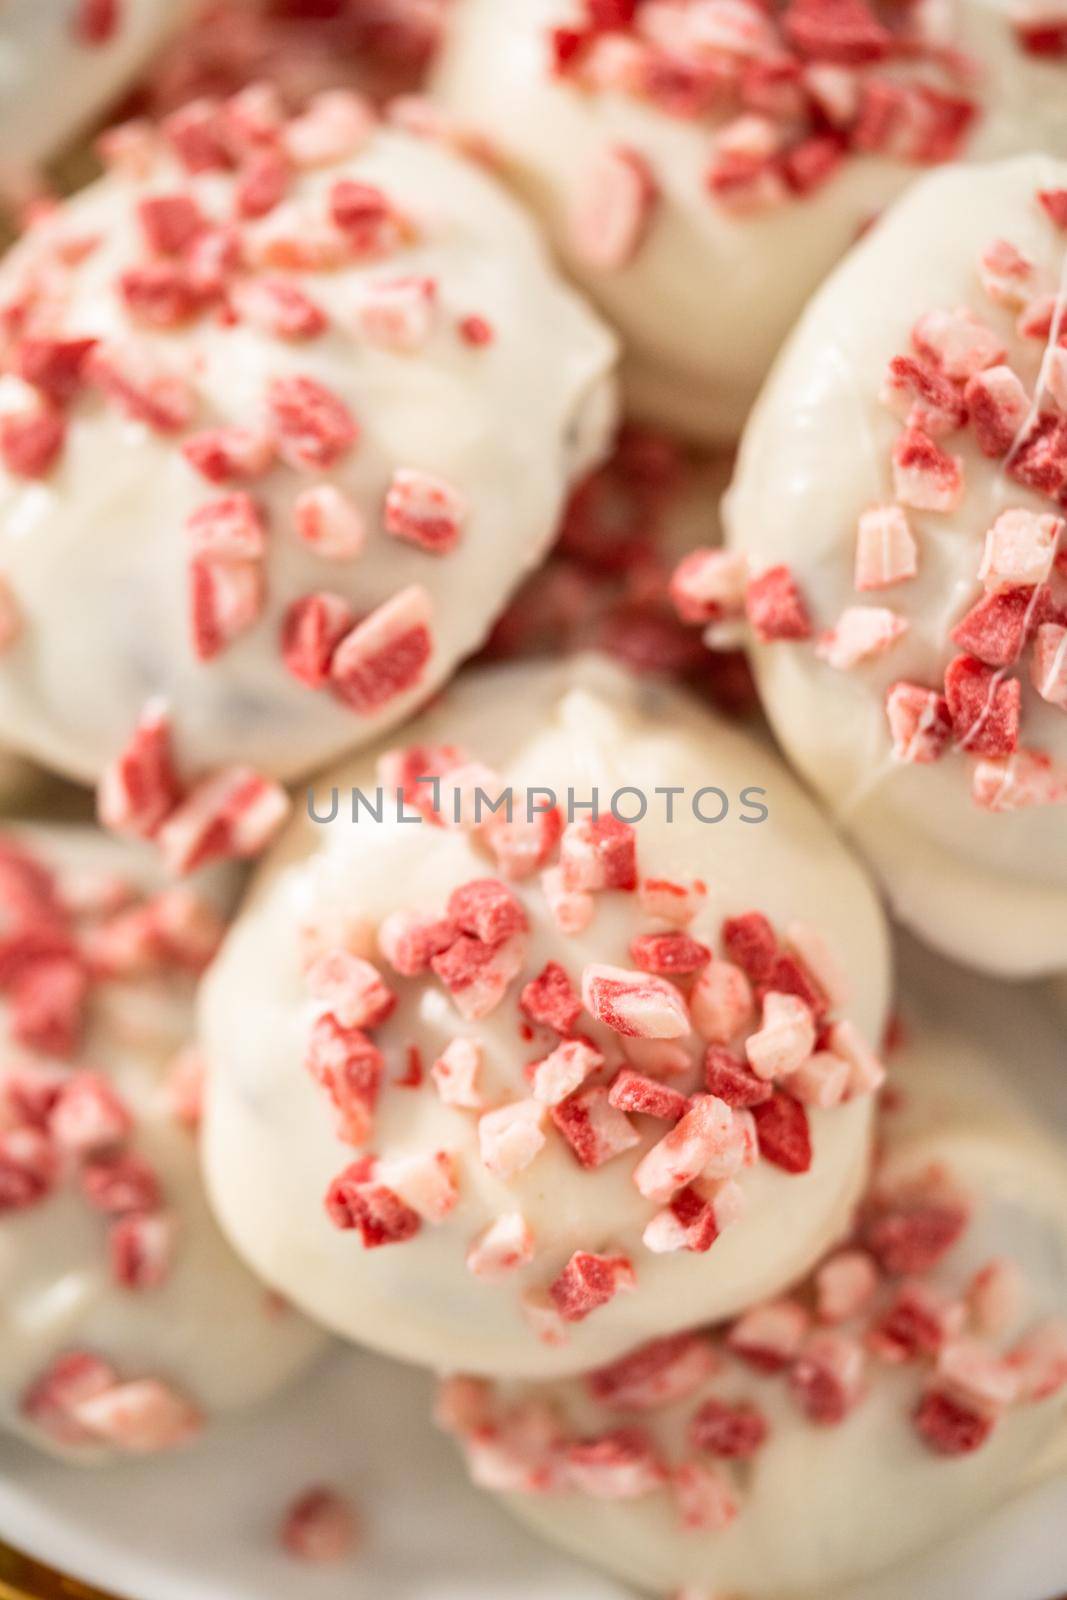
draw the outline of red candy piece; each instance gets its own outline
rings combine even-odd
[[[990,1437],[994,1426],[994,1421],[966,1408],[944,1393],[934,1390],[924,1397],[914,1415],[914,1424],[918,1433],[935,1453],[946,1456],[957,1456],[971,1453],[980,1448]]]
[[[583,1320],[593,1312],[609,1302],[618,1292],[636,1287],[636,1277],[631,1262],[624,1256],[607,1257],[584,1251],[576,1251],[556,1280],[550,1285],[548,1293],[559,1315],[566,1321],[575,1322]]]
[[[685,976],[698,972],[711,960],[711,952],[707,946],[680,932],[638,935],[631,943],[630,954],[635,966],[641,970],[664,976]]]
[[[922,1274],[932,1270],[957,1243],[968,1224],[968,1214],[964,1208],[943,1203],[919,1202],[882,1213],[869,1222],[864,1231],[864,1242],[886,1272],[897,1276]]]
[[[342,1231],[359,1230],[364,1249],[372,1249],[403,1242],[414,1236],[421,1228],[421,1219],[395,1192],[374,1180],[375,1158],[366,1157],[348,1167],[332,1181],[325,1198],[326,1211],[333,1225]]]
[[[710,1045],[705,1056],[705,1085],[708,1092],[735,1108],[750,1109],[769,1101],[773,1093],[772,1084],[759,1078],[738,1058],[723,1046]]]
[[[645,1076],[629,1068],[623,1068],[612,1082],[609,1092],[610,1105],[628,1113],[639,1113],[670,1122],[678,1122],[687,1112],[690,1106],[686,1096],[654,1079]]]
[[[453,891],[447,903],[447,916],[460,930],[487,945],[495,945],[517,933],[528,930],[528,918],[522,905],[507,885],[496,879],[488,878],[469,882]]]
[[[769,1101],[752,1106],[752,1114],[756,1122],[757,1134],[761,1156],[786,1171],[795,1174],[809,1170],[812,1159],[810,1129],[807,1112],[801,1103],[787,1094],[775,1093]]]
[[[1021,686],[1017,679],[1001,679],[993,669],[970,656],[958,656],[950,663],[945,676],[945,693],[957,743],[969,753],[992,756],[1008,755],[1017,748],[1021,713]]]
[[[349,1142],[358,1146],[367,1139],[384,1072],[384,1060],[381,1053],[360,1028],[343,1028],[331,1014],[318,1018],[310,1035],[305,1063],[313,1078],[327,1090],[339,1114],[339,1132]]]
[[[312,378],[299,376],[273,380],[268,389],[268,402],[278,437],[279,454],[297,469],[327,470],[350,452],[359,439],[359,428],[347,405],[329,390]]]
[[[811,60],[846,66],[862,65],[881,60],[889,55],[893,46],[893,37],[863,0],[792,0],[783,17],[783,29],[786,37],[799,54]]]
[[[745,972],[746,976],[756,985],[769,982],[778,958],[778,940],[768,919],[759,912],[750,912],[724,920],[722,927],[722,936],[728,959]]]
[[[1006,667],[1012,665],[1022,653],[1028,628],[1039,620],[1033,590],[1016,587],[989,594],[971,608],[951,632],[952,642],[990,667]]]
[[[580,999],[564,969],[557,962],[549,962],[538,976],[524,987],[520,996],[520,1009],[532,1022],[552,1028],[564,1038],[572,1033],[582,1008]]]
[[[328,592],[321,592],[302,597],[289,607],[283,621],[281,637],[281,653],[286,668],[301,682],[314,690],[323,687],[329,680],[331,666],[336,649],[342,638],[350,631],[354,619],[346,599]]]
[[[14,413],[0,418],[0,458],[11,475],[26,478],[41,478],[47,475],[58,459],[65,441],[66,423],[60,413],[46,406],[28,413]]]
[[[713,1397],[705,1402],[695,1414],[690,1425],[689,1438],[693,1448],[723,1459],[750,1459],[764,1445],[769,1435],[769,1426],[762,1412],[752,1404],[731,1404]]]

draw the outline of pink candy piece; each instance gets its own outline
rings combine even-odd
[[[263,570],[260,562],[193,558],[188,567],[191,645],[197,658],[203,661],[213,660],[259,620],[265,606],[266,594]]]
[[[504,1277],[530,1262],[534,1257],[535,1243],[533,1234],[520,1212],[509,1212],[499,1217],[473,1241],[467,1253],[466,1262],[469,1272],[490,1282]]]
[[[905,763],[927,764],[938,760],[946,750],[952,733],[952,721],[946,700],[939,692],[916,684],[900,681],[890,688],[886,701],[886,711],[895,759]]]
[[[840,1423],[859,1402],[864,1392],[865,1352],[859,1341],[837,1332],[816,1332],[806,1340],[791,1370],[789,1382],[792,1395],[809,1420],[817,1425],[835,1425]]]
[[[60,1148],[79,1155],[114,1148],[127,1138],[134,1126],[131,1114],[109,1081],[96,1072],[82,1071],[72,1076],[60,1090],[49,1117],[49,1132]]]
[[[674,1039],[686,1036],[691,1030],[684,999],[678,990],[665,979],[604,965],[592,964],[584,969],[582,977],[582,997],[585,1008],[601,1023],[622,1035],[650,1039]]]
[[[750,580],[746,594],[746,612],[755,637],[759,642],[800,641],[811,637],[812,625],[807,606],[789,566],[778,565]]]
[[[962,501],[964,486],[961,458],[948,455],[925,431],[910,425],[899,436],[893,450],[893,472],[896,497],[903,505],[920,510],[945,513],[955,510]]]
[[[993,459],[1007,455],[1030,414],[1031,400],[1022,381],[1012,369],[1006,366],[996,366],[976,375],[967,385],[965,396],[975,437],[983,454]]]
[[[1067,547],[1067,524],[1059,517],[1022,510],[1011,510],[1001,514],[986,535],[982,561],[978,574],[988,593],[1040,585],[1049,578],[1058,549]]]
[[[469,1020],[476,1020],[489,1014],[499,1005],[508,989],[523,967],[526,956],[526,937],[520,933],[497,944],[489,945],[470,935],[460,934],[445,950],[430,959],[432,970],[448,990],[460,1015]]]
[[[436,1225],[451,1213],[458,1203],[459,1193],[453,1160],[447,1152],[439,1151],[381,1158],[376,1162],[374,1180],[383,1185],[424,1221]]]
[[[1053,763],[1050,757],[1040,752],[1018,749],[1011,756],[980,761],[975,768],[972,791],[975,804],[984,809],[997,812],[1021,810],[1045,806],[1067,804],[1067,766]]]
[[[57,1356],[26,1390],[20,1401],[20,1413],[57,1443],[67,1446],[85,1445],[93,1442],[93,1435],[75,1417],[75,1408],[81,1403],[115,1387],[118,1375],[110,1364],[91,1353],[74,1350]]]
[[[576,253],[586,265],[598,271],[611,272],[623,269],[636,257],[651,225],[658,194],[655,179],[645,158],[627,145],[612,145],[599,152],[585,174],[571,221],[571,240]]]
[[[634,1170],[633,1181],[644,1198],[660,1203],[667,1202],[676,1191],[700,1176],[716,1156],[721,1156],[731,1143],[734,1129],[734,1113],[725,1103],[710,1095],[694,1097],[688,1113],[645,1156]]]
[[[914,577],[918,569],[918,548],[905,513],[899,506],[878,506],[864,512],[859,521],[856,550],[854,583],[857,590],[864,591],[888,587]]]
[[[260,853],[277,833],[289,814],[290,800],[282,787],[247,767],[225,768],[196,784],[155,835],[168,870],[182,875],[213,861],[228,859],[249,859]]]
[[[338,696],[360,715],[373,715],[398,696],[411,692],[420,684],[432,652],[432,601],[426,589],[414,584],[393,596],[355,626],[339,645],[331,662],[331,681]]]
[[[991,1337],[998,1337],[1014,1324],[1022,1311],[1024,1296],[1023,1275],[1017,1263],[1007,1258],[994,1258],[976,1273],[969,1286],[967,1298],[971,1319],[978,1332]]]
[[[636,863],[636,835],[632,826],[607,815],[585,821],[571,823],[563,831],[560,846],[560,860],[564,884],[568,890],[591,892],[609,889],[632,890],[637,886]]]
[[[747,561],[741,553],[710,549],[698,549],[685,557],[672,574],[669,587],[670,597],[682,621],[691,624],[707,624],[729,616],[738,616],[743,614],[747,580]]]
[[[482,1063],[482,1049],[476,1040],[456,1037],[445,1049],[431,1067],[431,1075],[443,1104],[477,1110],[483,1108],[484,1100],[477,1083]]]
[[[112,1223],[107,1240],[113,1280],[122,1288],[133,1291],[143,1291],[157,1288],[167,1280],[171,1269],[176,1229],[173,1218],[164,1213],[123,1217]]]
[[[884,654],[908,631],[909,622],[889,608],[850,607],[841,613],[833,629],[822,635],[816,646],[816,654],[837,670],[849,670],[864,662]]]
[[[609,1089],[609,1102],[621,1111],[639,1114],[674,1123],[679,1121],[688,1111],[689,1103],[684,1095],[654,1079],[624,1067],[616,1076]]]
[[[643,911],[648,915],[679,926],[687,926],[701,910],[707,899],[707,889],[703,880],[695,879],[680,880],[650,877],[642,879],[638,887],[639,900]]]
[[[541,886],[552,918],[560,932],[567,936],[573,936],[583,931],[592,920],[595,910],[595,903],[592,895],[587,891],[567,888],[562,867],[553,867],[543,870],[541,877]]]
[[[584,1380],[587,1391],[598,1404],[623,1411],[654,1410],[676,1403],[693,1393],[719,1369],[719,1359],[709,1341],[698,1334],[683,1333],[655,1340],[588,1374]]]
[[[116,832],[147,838],[153,836],[178,803],[181,793],[171,754],[171,724],[166,708],[161,702],[150,702],[145,708],[124,751],[103,772],[98,791],[98,814],[102,825]]]
[[[433,554],[446,555],[456,548],[462,536],[468,517],[468,506],[464,497],[445,480],[415,469],[398,469],[393,476],[384,506],[384,525],[387,532],[398,539],[410,542]]]
[[[317,958],[308,969],[305,976],[309,992],[323,1003],[344,1028],[374,1028],[381,1024],[395,1009],[397,998],[372,963],[343,949],[335,949]]]
[[[726,1340],[729,1349],[759,1371],[767,1373],[780,1371],[790,1365],[799,1353],[810,1324],[809,1314],[799,1303],[789,1300],[777,1300],[747,1311],[732,1324]]]
[[[979,273],[984,291],[994,303],[1015,310],[1020,309],[1029,298],[1036,275],[1036,269],[1032,260],[1024,255],[1009,241],[997,239],[983,252],[979,264]]]
[[[531,1164],[547,1142],[544,1127],[546,1107],[529,1098],[487,1113],[479,1119],[478,1132],[482,1161],[491,1174],[507,1182]]]
[[[961,1338],[946,1342],[938,1353],[936,1369],[939,1389],[960,1404],[987,1416],[995,1416],[1015,1402],[1019,1392],[1019,1373],[1009,1361],[975,1339]]]
[[[1067,627],[1047,622],[1037,629],[1031,661],[1031,681],[1039,694],[1045,701],[1067,711]]]
[[[359,292],[355,305],[355,325],[362,338],[375,348],[405,353],[417,351],[427,343],[433,330],[437,309],[437,284],[433,278],[412,276],[378,281],[364,285]]]
[[[951,380],[965,382],[977,373],[995,365],[1004,359],[1006,352],[1002,339],[967,307],[953,311],[935,310],[920,318],[913,331],[913,342],[920,355],[931,362]]]
[[[1019,1396],[1023,1401],[1036,1402],[1058,1393],[1067,1383],[1067,1324],[1060,1318],[1051,1318],[1039,1324],[1025,1334],[1012,1349],[1009,1357],[1019,1376]]]
[[[817,1313],[820,1321],[832,1324],[847,1322],[864,1311],[872,1299],[879,1282],[878,1268],[871,1257],[863,1250],[852,1249],[841,1251],[827,1259],[815,1274],[815,1286]]]
[[[543,1059],[533,1064],[531,1081],[534,1100],[545,1105],[557,1105],[580,1087],[586,1078],[603,1066],[605,1057],[587,1041],[569,1041],[560,1045]]]
[[[953,433],[963,426],[967,419],[967,407],[957,387],[936,368],[912,358],[897,356],[891,361],[882,386],[880,398],[900,419],[923,430],[934,439]]]
[[[690,995],[690,1014],[693,1026],[702,1039],[710,1043],[728,1045],[748,1026],[756,1013],[750,982],[740,967],[725,961],[714,961],[701,973]]]
[[[554,1125],[570,1146],[580,1165],[588,1169],[595,1169],[640,1144],[640,1136],[625,1114],[611,1103],[608,1090],[603,1085],[596,1085],[576,1092],[554,1105],[551,1114]]]
[[[187,1399],[162,1381],[146,1378],[116,1385],[76,1402],[71,1408],[74,1419],[96,1439],[129,1454],[152,1454],[184,1445],[197,1435],[202,1426],[202,1417]]]
[[[344,1559],[355,1549],[358,1533],[355,1517],[350,1504],[335,1491],[327,1487],[317,1486],[303,1492],[287,1509],[279,1530],[279,1541],[288,1554],[302,1561],[317,1564],[330,1564]]]
[[[357,505],[335,485],[323,484],[302,492],[294,504],[294,518],[297,535],[311,550],[326,560],[344,562],[355,560],[362,552],[366,541],[365,520]]]
[[[347,1142],[357,1146],[363,1144],[369,1136],[384,1070],[384,1061],[381,1053],[358,1027],[342,1027],[335,1017],[327,1015],[317,1019],[311,1031],[305,1063],[311,1075],[329,1094],[338,1114],[338,1136]]]
[[[764,996],[761,1027],[746,1040],[746,1053],[749,1064],[757,1076],[765,1080],[781,1079],[796,1071],[812,1054],[816,1038],[815,1022],[810,1007],[797,996],[771,991]]]
[[[724,1472],[702,1462],[688,1461],[675,1468],[673,1476],[673,1484],[683,1528],[693,1531],[722,1531],[739,1515],[740,1507],[734,1487]]]
[[[182,444],[182,453],[191,466],[210,482],[219,484],[258,479],[268,471],[273,461],[274,445],[270,432],[238,426],[214,428],[192,436]]]

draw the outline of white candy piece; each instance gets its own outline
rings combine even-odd
[[[1067,462],[1067,415],[1043,388],[1047,338],[1018,335],[1015,310],[984,294],[977,263],[999,237],[1032,262],[1037,299],[1062,287],[1067,235],[1039,201],[1039,192],[1067,190],[1067,163],[1031,155],[979,169],[963,167],[931,174],[913,189],[830,278],[803,316],[748,425],[724,513],[730,546],[745,554],[754,576],[786,563],[811,614],[812,639],[756,643],[753,656],[763,704],[789,756],[840,820],[875,869],[899,917],[928,942],[966,964],[1006,977],[1067,971],[1067,727],[1057,655],[1058,617],[1067,603],[1067,522],[1054,480]],[[892,498],[891,458],[906,423],[879,399],[884,374],[897,357],[921,360],[971,405],[971,418],[933,445],[962,462],[964,493],[956,509],[907,512],[919,555],[914,576],[902,576],[885,595],[894,621],[877,650],[840,658],[820,640],[845,617],[870,618],[872,599],[857,592],[856,530],[863,517]],[[1005,359],[1036,408],[1020,429],[1009,418],[998,448],[996,419],[964,379],[974,362]],[[949,727],[938,706],[951,662],[970,655],[976,689]],[[1020,696],[1016,752],[962,747],[997,725],[982,714],[994,693],[1006,708],[1003,737],[1011,738],[1011,696]],[[1028,429],[1039,417],[1050,432],[1049,495],[1024,480]],[[918,276],[904,268],[919,247],[929,267]],[[876,293],[882,310],[875,320],[867,312]]]
[[[893,1059],[909,1103],[901,1124],[894,1114],[885,1118],[890,1167],[902,1177],[921,1174],[933,1163],[948,1171],[974,1203],[961,1244],[919,1282],[961,1309],[971,1273],[1006,1249],[1019,1251],[1023,1295],[999,1330],[975,1348],[972,1337],[950,1340],[937,1371],[933,1359],[892,1366],[865,1352],[857,1336],[887,1305],[901,1278],[868,1285],[839,1327],[805,1333],[799,1306],[801,1354],[823,1349],[846,1384],[862,1368],[860,1399],[840,1422],[815,1425],[801,1412],[786,1374],[763,1376],[742,1363],[713,1333],[598,1383],[598,1373],[554,1384],[496,1383],[478,1389],[478,1411],[439,1407],[439,1423],[455,1435],[476,1480],[541,1537],[631,1586],[657,1594],[743,1595],[753,1600],[847,1592],[946,1541],[1059,1467],[1067,1385],[1034,1404],[1018,1398],[1018,1375],[1000,1359],[1017,1345],[1049,1351],[1053,1322],[1067,1313],[1067,1168],[1062,1154],[1020,1109],[997,1110],[1003,1087],[987,1081],[1001,1064],[958,1035],[932,1030]],[[992,1433],[972,1454],[940,1455],[918,1434],[911,1418],[930,1382],[996,1416]],[[766,1440],[745,1460],[724,1459],[694,1446],[689,1425],[708,1402],[757,1408],[767,1426]],[[751,1321],[752,1336],[790,1348],[789,1326],[774,1310]],[[613,1458],[610,1443],[568,1451],[569,1441],[596,1441],[628,1428],[647,1442]],[[706,1517],[693,1521],[693,1475],[717,1489],[703,1497]],[[479,1473],[480,1450],[494,1449],[496,1474]],[[460,1401],[468,1379],[443,1386]],[[1067,1322],[1058,1336],[1061,1382]]]
[[[716,152],[740,166],[774,156],[790,129],[788,106],[781,125],[752,104],[758,93],[790,97],[790,83],[760,82],[761,53],[781,61],[788,46],[769,28],[764,8],[741,0],[674,0],[641,7],[632,34],[605,33],[575,78],[553,75],[552,31],[582,26],[587,10],[578,0],[454,0],[451,28],[432,83],[435,96],[461,123],[472,125],[497,147],[514,182],[544,221],[571,274],[587,289],[624,337],[627,401],[636,412],[705,442],[735,439],[778,348],[814,290],[875,216],[924,173],[923,164],[897,154],[891,139],[884,153],[851,155],[807,194],[794,195],[779,170],[769,166],[722,196],[709,194],[708,171]],[[978,116],[961,143],[960,155],[983,160],[1037,148],[1067,154],[1067,70],[1062,59],[1040,59],[1019,48],[1009,0],[963,0],[946,13],[924,9],[916,30],[941,25],[943,46],[977,62],[978,70],[955,83],[956,92],[977,102]],[[847,130],[857,118],[860,84],[867,79],[909,81],[890,61],[858,71],[814,60],[805,85]],[[627,87],[643,70],[641,47],[650,40],[663,47],[668,84],[672,54],[695,71],[697,105],[689,106],[685,81],[674,86],[684,105],[679,115],[661,109]],[[749,100],[713,86],[739,62],[756,76]],[[899,27],[899,12],[875,5],[877,17]],[[699,104],[702,68],[713,85]]]
[[[179,426],[161,433],[93,385],[69,402],[65,449],[44,478],[17,477],[0,463],[0,561],[21,617],[21,630],[0,661],[0,735],[47,765],[89,782],[122,750],[147,699],[160,694],[170,706],[179,763],[188,775],[237,761],[284,780],[317,768],[412,713],[480,643],[511,591],[549,545],[571,483],[603,455],[613,424],[613,338],[553,269],[532,224],[484,171],[432,141],[377,127],[358,100],[320,104],[318,131],[344,134],[345,152],[296,170],[280,205],[243,228],[250,268],[240,270],[233,300],[244,319],[230,325],[212,309],[158,330],[130,316],[117,280],[137,263],[165,269],[174,257],[149,257],[137,212],[148,197],[191,196],[208,222],[230,219],[242,174],[215,171],[189,176],[160,143],[144,176],[113,173],[62,206],[52,226],[17,245],[0,271],[0,305],[18,297],[60,237],[97,240],[83,260],[55,269],[63,283],[61,310],[30,330],[103,339],[113,387],[140,382],[145,367],[163,369],[178,385],[163,396]],[[432,326],[417,350],[368,339],[359,313],[371,288],[409,278],[432,280]],[[351,415],[358,435],[330,444],[271,399],[277,384],[305,378],[320,386]],[[362,189],[353,190],[353,236],[331,222],[331,192],[339,182],[380,189],[390,206],[380,244],[356,244]],[[282,661],[281,636],[292,606],[312,595],[324,597],[297,634],[306,647],[303,681]],[[227,478],[207,448],[207,475],[186,458],[183,446],[220,428],[234,469]],[[186,525],[191,515],[231,494],[252,498],[224,522]],[[192,601],[224,645],[208,660],[193,647]],[[14,376],[0,383],[0,413],[18,412],[32,392]],[[470,316],[485,319],[490,342],[472,343],[462,329]],[[190,553],[203,557],[202,583],[191,589]],[[311,679],[322,643],[327,681]],[[292,263],[310,251],[323,270]],[[267,431],[267,469],[260,472],[262,432]]]
[[[0,1212],[0,1427],[77,1462],[96,1462],[111,1451],[144,1451],[174,1443],[190,1416],[194,1429],[211,1426],[216,1413],[261,1402],[310,1365],[323,1348],[323,1334],[271,1294],[234,1255],[211,1216],[202,1189],[195,1132],[175,1115],[172,1068],[193,1035],[193,971],[171,967],[96,983],[90,991],[84,1040],[70,1061],[22,1044],[11,1035],[11,999],[0,1002],[3,1066],[0,1100],[5,1158],[28,1137],[19,1117],[20,1095],[63,1081],[73,1085],[52,1114],[51,1131],[65,1162],[53,1187],[34,1203]],[[108,1130],[122,1131],[123,1117],[100,1107],[78,1072],[90,1072],[110,1086],[134,1122],[118,1148],[149,1164],[162,1190],[161,1209],[134,1225],[149,1268],[158,1262],[163,1281],[135,1288],[116,1281],[109,1256],[109,1230],[132,1225],[93,1207],[81,1192],[81,1163],[114,1148]],[[59,874],[66,903],[123,913],[123,893],[157,891],[163,883],[148,854],[80,826],[20,827],[4,837]],[[65,1440],[24,1409],[26,1395],[57,1359],[82,1350],[113,1367],[120,1392],[94,1395],[83,1438]],[[229,901],[232,887],[226,878],[212,882],[210,899]]]
[[[619,1032],[618,1022],[648,1021],[629,1001],[644,979],[629,948],[640,933],[672,934],[670,921],[642,908],[638,893],[608,888],[589,893],[590,921],[571,934],[556,926],[536,871],[508,885],[527,916],[520,969],[489,1010],[469,1021],[435,974],[404,978],[378,957],[398,1005],[370,1037],[385,1059],[370,1135],[359,1148],[342,1141],[330,1097],[303,1064],[318,1008],[302,974],[300,927],[335,923],[338,910],[377,926],[399,908],[439,919],[453,891],[473,880],[502,877],[486,840],[468,830],[398,822],[391,804],[380,821],[351,821],[351,786],[371,795],[378,779],[369,755],[323,777],[315,787],[315,815],[327,819],[337,790],[337,818],[314,823],[303,813],[261,869],[258,884],[204,987],[203,1040],[210,1064],[204,1139],[209,1188],[225,1233],[277,1289],[338,1333],[413,1362],[515,1376],[580,1371],[642,1339],[727,1315],[790,1282],[843,1231],[866,1170],[872,1101],[864,1094],[828,1110],[807,1106],[814,1154],[810,1169],[798,1175],[755,1157],[752,1118],[704,1091],[705,1040],[693,1029],[666,1039]],[[758,906],[782,938],[795,921],[814,923],[848,980],[847,1014],[870,1042],[879,1039],[887,993],[885,927],[866,880],[773,756],[678,693],[639,682],[602,658],[585,656],[557,665],[521,665],[462,678],[438,707],[403,732],[412,747],[459,746],[512,787],[552,786],[564,808],[571,785],[580,804],[597,787],[602,813],[622,782],[649,793],[649,816],[634,826],[638,876],[706,884],[684,935],[715,950],[710,972],[723,965],[722,920]],[[450,1214],[392,1243],[366,1250],[356,1228],[335,1228],[323,1202],[332,1182],[353,1165],[377,1156],[377,1169],[353,1180],[372,1190],[397,1158],[448,1156],[460,1199]],[[600,974],[601,1021],[582,1010],[571,1031],[596,1049],[568,1052],[551,1026],[527,1026],[519,995],[552,961],[563,968],[577,997],[588,969],[623,969],[618,990]],[[642,1241],[646,1230],[689,1176],[721,1227],[707,1255],[692,1253],[676,1230],[666,1251]],[[561,1319],[548,1292],[578,1252],[606,1256],[614,1295],[582,1320]],[[475,1104],[442,1093],[438,1063],[458,1035],[479,1047]],[[668,1109],[632,1116],[612,1103],[607,1087],[623,1065],[661,1089]],[[691,799],[712,780],[731,796],[730,816],[718,826],[696,820]],[[505,1274],[485,1273],[503,1220],[530,1245]],[[765,789],[771,818],[766,827],[743,824],[737,796],[749,784]],[[421,1086],[399,1087],[414,1047],[427,1072]],[[653,786],[682,786],[670,824]],[[581,1122],[583,1165],[563,1132]],[[691,980],[680,979],[673,992],[683,1017]],[[389,948],[403,961],[396,922],[390,923]],[[652,995],[671,990],[672,979],[655,978]]]

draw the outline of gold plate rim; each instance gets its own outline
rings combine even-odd
[[[106,1591],[63,1573],[44,1562],[26,1555],[4,1541],[0,1541],[0,1600],[123,1600],[113,1591]]]
[[[101,1589],[64,1574],[41,1561],[26,1555],[4,1541],[0,1541],[0,1600],[125,1600],[114,1591]],[[1049,1596],[1047,1600],[1067,1600],[1067,1593],[1056,1596]]]

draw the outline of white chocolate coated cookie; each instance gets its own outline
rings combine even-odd
[[[509,1509],[543,1538],[645,1590],[749,1597],[838,1596],[952,1537],[1062,1462],[1067,1345],[1067,1174],[1061,1154],[1027,1121],[981,1101],[989,1059],[962,1037],[927,1031],[893,1063],[909,1110],[884,1118],[889,1156],[878,1178],[862,1243],[832,1257],[792,1297],[688,1343],[662,1344],[568,1384],[489,1387],[457,1379],[442,1388],[439,1420],[459,1436],[476,1482],[501,1495]],[[885,1197],[931,1176],[966,1196],[966,1223],[957,1241],[905,1266],[884,1247],[902,1248],[903,1234],[886,1231]]]
[[[967,964],[1011,977],[1067,968],[1067,537],[1067,352],[1060,346],[1067,234],[1055,213],[1067,200],[1067,164],[1036,156],[933,174],[917,186],[838,270],[810,306],[770,379],[746,433],[725,515],[729,541],[748,558],[756,670],[766,710],[786,751],[855,838],[881,878],[900,918],[929,942]],[[793,596],[806,614],[789,617]]]
[[[0,890],[5,908],[4,993],[0,1006],[4,1059],[0,1082],[0,1420],[35,1445],[90,1462],[112,1452],[160,1450],[194,1436],[215,1413],[263,1401],[309,1365],[322,1348],[322,1336],[253,1277],[225,1243],[203,1197],[197,1153],[197,1068],[190,1046],[195,975],[222,931],[217,905],[197,891],[158,894],[147,858],[86,828],[20,828],[0,841]]]
[[[582,0],[456,0],[449,37],[433,83],[437,99],[496,143],[521,192],[540,214],[571,272],[596,300],[624,337],[627,400],[638,413],[702,440],[736,439],[775,353],[813,291],[878,212],[897,197],[931,160],[1048,149],[1067,154],[1067,55],[1042,59],[1021,48],[1004,0],[961,0],[937,12],[912,13],[911,51],[903,65],[881,28],[903,26],[893,7],[849,8],[849,23],[868,38],[844,41],[818,19],[833,10],[813,3],[768,9],[732,0],[655,0],[599,8]],[[634,20],[597,33],[588,18],[600,15]],[[551,36],[555,28],[563,31],[556,71]],[[919,94],[915,101],[897,101],[902,86]]]
[[[59,151],[130,84],[153,53],[192,8],[188,0],[26,0],[7,0],[0,18],[0,169],[13,175]]]
[[[571,481],[599,458],[611,434],[613,339],[552,269],[530,222],[485,173],[432,142],[381,129],[355,96],[327,95],[298,120],[286,120],[268,92],[178,114],[162,134],[113,151],[120,169],[63,206],[52,223],[17,246],[0,274],[0,303],[22,307],[7,361],[18,371],[0,382],[0,563],[16,619],[0,669],[0,731],[45,764],[90,781],[124,748],[148,699],[166,700],[179,766],[190,774],[243,762],[282,780],[313,769],[408,715],[476,648],[516,583],[541,560]],[[58,338],[66,375],[47,363]]]
[[[350,764],[315,785],[315,808],[335,821],[296,820],[263,868],[204,990],[202,1035],[210,1066],[204,1149],[208,1188],[224,1231],[265,1279],[333,1330],[415,1363],[515,1375],[577,1372],[641,1339],[730,1313],[794,1277],[841,1233],[864,1180],[887,977],[886,930],[866,880],[774,758],[669,688],[644,686],[602,658],[580,657],[558,666],[524,665],[471,675],[411,731],[407,753]],[[484,830],[396,820],[394,783],[439,770],[444,817],[480,782],[492,799],[513,788],[516,826]],[[635,825],[556,816],[522,827],[522,795],[539,785],[607,809],[616,788],[646,793],[649,813]],[[369,795],[384,780],[389,801],[382,823],[350,820],[351,785]],[[743,822],[753,791],[765,790],[766,822]],[[674,786],[674,821],[653,787]]]

